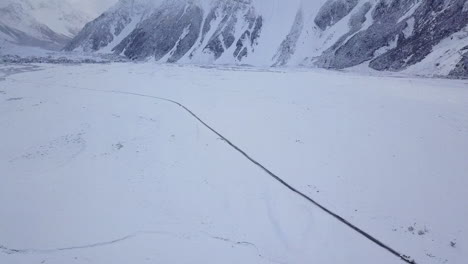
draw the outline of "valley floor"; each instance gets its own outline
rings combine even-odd
[[[369,77],[348,73],[300,70],[272,70],[124,63],[100,65],[0,65],[0,263],[18,264],[43,263],[123,263],[310,263],[331,264],[370,263],[388,264],[404,262],[348,227],[281,184],[258,166],[263,166],[303,193],[418,263],[464,263],[468,258],[468,92],[468,81],[386,77]],[[252,160],[241,154],[236,147],[244,151]]]

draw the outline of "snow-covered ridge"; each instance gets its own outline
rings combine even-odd
[[[5,49],[12,44],[27,46],[34,46],[49,49],[60,49],[72,38],[80,31],[86,22],[90,21],[92,17],[76,8],[66,1],[60,0],[3,0],[0,5],[0,47]]]
[[[365,63],[373,69],[399,71],[421,62],[433,51],[433,47],[442,48],[438,44],[464,28],[468,23],[468,13],[465,0],[450,0],[442,2],[415,0],[320,0],[316,1],[296,0],[287,1],[275,0],[179,0],[175,1],[121,0],[113,7],[85,27],[68,45],[65,50],[77,50],[89,52],[114,52],[138,60],[153,58],[161,62],[201,63],[220,64],[247,64],[261,66],[281,65],[286,66],[304,65],[339,69],[356,66]]]

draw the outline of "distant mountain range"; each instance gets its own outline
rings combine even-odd
[[[77,50],[89,52],[114,52],[135,60],[154,59],[161,62],[240,64],[271,66],[311,66],[338,69],[364,65],[376,70],[428,72],[444,75],[466,75],[466,57],[468,53],[468,0],[315,0],[181,0],[161,1],[139,0],[121,0],[118,4],[90,23],[66,46],[66,50]]]
[[[405,71],[410,73],[460,77],[468,77],[468,0],[269,0],[120,0],[117,4],[89,23],[69,42],[80,22],[87,20],[77,14],[68,31],[36,29],[44,37],[36,39],[51,41],[59,46],[67,41],[64,50],[80,52],[115,53],[133,60],[153,60],[172,63],[223,64],[266,66],[298,66],[340,69],[355,67],[383,71]],[[5,20],[0,19],[0,32],[12,32],[1,28]],[[20,17],[19,21],[29,21]],[[28,31],[27,36],[35,35]]]
[[[54,50],[60,50],[82,29],[84,25],[93,18],[89,15],[75,8],[66,1],[62,0],[2,0],[0,4],[0,48],[8,44],[39,47]]]

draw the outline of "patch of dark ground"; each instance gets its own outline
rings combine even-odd
[[[40,64],[76,64],[105,64],[113,62],[126,62],[129,60],[126,58],[118,55],[110,54],[101,55],[91,58],[76,57],[54,56],[35,56],[23,57],[16,55],[8,55],[0,56],[0,63],[7,64],[29,64],[33,63]]]
[[[0,77],[0,81],[5,81],[7,77],[11,76],[12,75],[27,72],[38,71],[42,69],[42,68],[36,65],[20,64],[16,64],[16,65],[9,67],[0,68],[0,74],[4,76]],[[11,65],[6,64],[9,66]]]
[[[12,98],[9,98],[5,101],[18,101],[23,99],[23,97],[16,97]]]

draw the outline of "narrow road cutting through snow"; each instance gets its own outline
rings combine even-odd
[[[353,224],[341,216],[337,214],[294,187],[253,158],[243,150],[209,125],[187,107],[177,101],[166,98],[144,94],[113,90],[102,90],[85,88],[73,87],[67,84],[67,87],[71,89],[84,90],[104,93],[108,93],[141,97],[154,99],[173,104],[181,108],[188,113],[205,127],[211,131],[225,142],[231,147],[255,165],[266,173],[276,181],[288,189],[306,200],[340,222],[378,246],[382,248],[407,263],[416,264],[417,262],[408,255],[404,254],[390,246],[386,244],[367,232]]]

